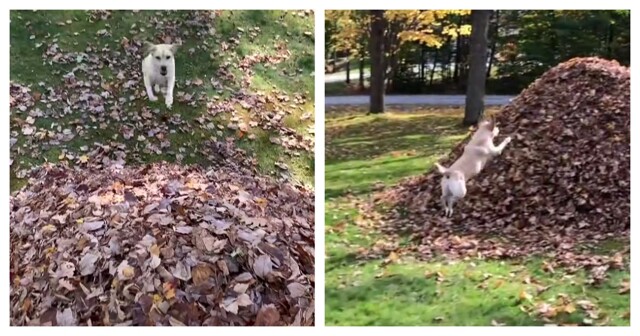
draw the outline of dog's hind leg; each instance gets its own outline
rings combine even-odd
[[[457,198],[453,196],[452,195],[449,199],[449,216],[450,218],[453,214],[453,207],[455,203],[457,200]]]
[[[159,85],[157,83],[153,88],[155,93],[159,93],[161,90]]]
[[[448,197],[446,195],[442,195],[441,198],[441,200],[442,206],[445,211],[445,216],[449,215],[448,214],[448,208],[449,210],[447,199],[448,201]]]

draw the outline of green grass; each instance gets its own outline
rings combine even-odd
[[[467,129],[458,126],[459,111],[455,109],[424,109],[392,112],[381,115],[364,115],[357,110],[350,113],[341,111],[338,115],[328,112],[326,122],[326,148],[325,197],[331,198],[349,193],[360,194],[368,192],[375,183],[391,184],[404,177],[426,172],[433,163],[448,152],[452,146],[463,139],[467,133]]]
[[[382,116],[363,115],[362,110],[335,109],[328,111],[326,119],[326,175],[325,224],[326,228],[325,325],[364,326],[398,325],[403,326],[430,325],[477,326],[498,325],[583,325],[588,314],[579,302],[586,300],[597,306],[598,316],[586,321],[598,325],[629,325],[630,294],[619,294],[620,283],[630,279],[629,270],[610,270],[606,281],[597,287],[586,283],[587,277],[582,271],[570,275],[561,268],[551,273],[544,270],[542,258],[534,257],[524,260],[493,261],[487,260],[444,260],[438,257],[428,262],[418,261],[409,256],[378,258],[367,252],[389,242],[389,238],[377,231],[374,224],[360,213],[357,204],[367,201],[375,184],[392,184],[404,177],[420,174],[430,170],[435,162],[464,137],[468,130],[458,127],[462,111],[454,109],[415,109],[403,112],[393,108]],[[626,243],[612,240],[595,248],[603,252],[619,250]],[[545,318],[537,312],[546,303],[556,311]],[[410,242],[399,241],[400,246]]]
[[[37,117],[35,125],[39,131],[57,131],[55,124],[72,130],[83,129],[72,141],[53,145],[35,137],[22,135],[20,123],[26,119],[26,114],[11,110],[11,135],[19,141],[12,147],[11,191],[21,187],[26,181],[15,176],[46,161],[57,162],[62,151],[78,156],[86,152],[82,150],[86,145],[90,149],[97,143],[105,144],[115,142],[126,147],[128,164],[136,164],[157,161],[176,161],[176,154],[185,155],[181,163],[209,165],[213,160],[203,153],[208,150],[204,141],[214,138],[236,137],[236,133],[225,128],[232,117],[226,112],[210,120],[217,127],[212,130],[203,127],[197,120],[208,116],[206,104],[199,102],[193,106],[179,102],[176,93],[181,92],[195,96],[201,93],[222,99],[239,90],[244,72],[236,66],[243,57],[257,54],[276,55],[278,48],[290,52],[289,58],[275,65],[256,64],[252,68],[253,73],[249,87],[249,91],[270,96],[285,95],[291,99],[297,95],[305,98],[306,103],[295,106],[290,102],[273,104],[272,109],[287,111],[286,125],[302,135],[308,135],[307,128],[313,125],[314,78],[310,75],[314,70],[313,16],[294,11],[221,11],[214,20],[214,35],[197,36],[198,31],[186,23],[190,17],[189,11],[112,11],[110,18],[91,22],[87,11],[11,11],[10,40],[10,79],[16,83],[29,86],[33,92],[44,93],[50,88],[72,94],[80,94],[78,89],[70,90],[65,88],[62,76],[77,66],[86,66],[86,60],[80,60],[78,64],[50,64],[41,57],[49,43],[57,43],[62,52],[84,52],[88,45],[99,51],[107,47],[114,51],[120,51],[123,38],[133,41],[138,39],[159,42],[162,29],[156,31],[152,24],[155,20],[179,20],[177,29],[189,32],[176,55],[176,76],[178,83],[174,92],[174,105],[171,111],[167,110],[162,97],[156,102],[149,102],[145,96],[123,105],[125,120],[116,120],[108,117],[99,121],[88,119],[86,113],[76,111],[61,117],[64,103],[60,101],[48,104],[37,102],[35,107],[45,112],[43,116]],[[282,147],[271,143],[269,139],[277,131],[253,129],[248,133],[255,133],[255,141],[246,138],[236,139],[236,144],[257,158],[259,169],[264,173],[278,174],[274,162],[281,161],[291,167],[293,179],[306,184],[313,184],[313,152],[300,151],[297,155],[288,155]],[[102,83],[121,84],[128,79],[117,79],[118,66],[105,65],[96,73],[75,69],[77,79],[91,78]],[[143,141],[135,139],[157,126],[164,127],[171,145],[158,154],[145,150],[146,144],[160,146],[160,140],[150,137]],[[139,122],[133,139],[125,140],[120,131],[123,124],[131,124],[138,112],[147,107],[154,113],[150,119]],[[228,62],[235,79],[225,80],[216,77],[217,70]],[[129,55],[119,60],[128,66],[139,67],[140,62]],[[182,86],[183,81],[201,79],[204,84],[200,86]],[[222,43],[228,43],[233,38],[238,38],[238,44],[225,50],[221,48]],[[179,115],[180,126],[168,123],[168,119]],[[221,90],[210,85],[212,79],[221,81]],[[98,31],[108,29],[110,36],[99,36]],[[300,115],[311,114],[311,119],[301,120]],[[253,27],[259,27],[259,32],[251,34]],[[218,126],[222,126],[222,135],[218,134]],[[139,90],[144,90],[140,82]]]

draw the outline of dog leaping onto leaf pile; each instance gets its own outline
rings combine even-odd
[[[436,163],[437,170],[444,176],[441,182],[442,194],[441,201],[445,211],[445,216],[451,217],[453,213],[453,205],[467,194],[466,182],[482,171],[489,159],[501,154],[507,144],[511,142],[511,137],[507,137],[497,147],[493,143],[494,138],[499,134],[499,130],[494,120],[486,120],[479,123],[477,130],[464,148],[463,155],[448,168]]]

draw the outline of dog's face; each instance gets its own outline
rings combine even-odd
[[[490,135],[490,139],[496,137],[499,133],[499,128],[496,126],[495,121],[491,120],[483,120],[478,126],[478,130],[482,132],[486,132],[486,134]]]
[[[151,59],[153,66],[154,71],[161,74],[162,76],[166,76],[168,72],[168,69],[172,68],[175,64],[174,57],[175,52],[177,51],[178,45],[174,44],[152,44],[145,41],[145,47],[147,51],[147,54],[151,55]]]

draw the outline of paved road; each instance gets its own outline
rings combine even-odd
[[[324,76],[325,83],[329,83],[344,82],[346,79],[346,71],[342,71],[338,72],[329,74],[325,73]],[[359,77],[359,69],[351,69],[350,74],[352,82],[357,82]],[[370,76],[368,68],[364,70],[364,76],[365,80],[368,80]]]
[[[463,106],[465,103],[465,95],[387,95],[385,98],[385,105],[420,105],[443,106]],[[325,106],[346,105],[369,105],[369,96],[331,96],[325,97]],[[485,105],[506,105],[516,96],[491,95],[485,97]]]

